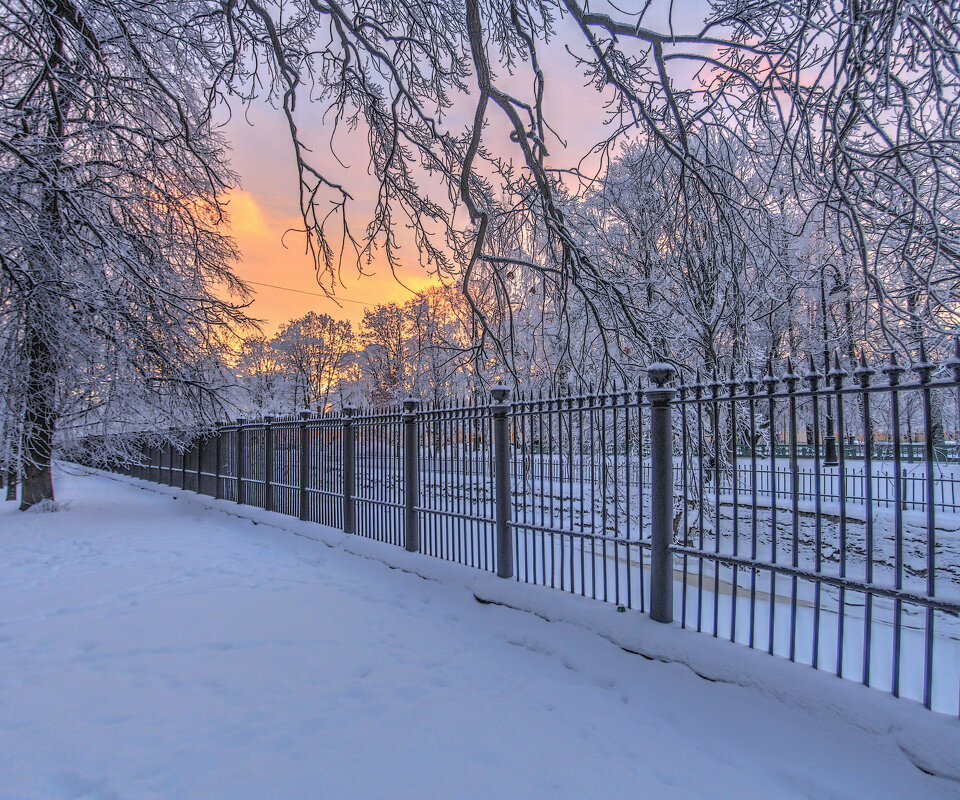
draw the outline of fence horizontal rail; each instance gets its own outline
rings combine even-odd
[[[917,380],[902,381],[906,369],[893,361],[871,369],[865,362],[796,374],[789,362],[781,373],[673,383],[671,367],[651,366],[651,384],[573,396],[514,398],[498,387],[487,401],[422,407],[413,399],[393,408],[237,421],[201,436],[181,452],[148,433],[138,435],[141,457],[128,465],[106,465],[140,477],[284,513],[523,581],[586,596],[640,611],[908,697],[939,711],[958,713],[960,706],[960,469],[955,444],[960,426],[960,357],[939,366],[922,361],[910,367]],[[93,462],[98,445],[91,439],[85,449]]]

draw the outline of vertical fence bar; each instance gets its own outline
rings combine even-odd
[[[676,391],[666,386],[676,372],[671,365],[657,362],[648,368],[648,375],[656,386],[646,391],[651,404],[650,418],[651,486],[651,595],[650,616],[655,621],[669,623],[673,621],[673,570],[671,546],[672,540],[673,485],[672,400]]]
[[[818,393],[821,375],[817,372],[812,355],[808,363],[808,371],[806,377],[811,395],[814,474],[814,570],[818,575],[822,568],[822,552],[823,534],[821,449],[819,445],[820,437],[820,399]],[[811,663],[814,668],[819,668],[819,644],[821,620],[822,583],[818,580],[814,585],[813,618]]]
[[[222,428],[218,423],[215,433],[214,445],[215,449],[214,456],[214,498],[221,499],[223,495],[221,487],[222,453],[222,444],[221,440]]]
[[[923,485],[926,495],[926,595],[932,599],[935,595],[936,561],[936,533],[934,479],[934,464],[936,456],[934,446],[933,413],[930,379],[935,366],[927,361],[924,343],[920,341],[920,361],[911,367],[918,376],[921,388],[924,440],[925,481]],[[932,708],[934,643],[934,609],[929,605],[926,609],[924,660],[923,702],[926,708]]]
[[[800,503],[799,488],[798,433],[797,412],[797,383],[800,376],[794,372],[792,359],[787,358],[787,371],[783,378],[788,390],[788,420],[791,515],[791,565],[796,570],[799,566]],[[791,578],[791,588],[789,658],[792,661],[796,660],[798,590],[798,579],[795,573]]]
[[[492,404],[490,409],[493,421],[495,518],[496,522],[496,541],[497,575],[502,578],[511,578],[514,574],[512,535],[510,522],[511,512],[509,423],[508,414],[510,409],[509,400],[510,389],[503,386],[496,386],[491,391]]]
[[[236,476],[237,485],[236,500],[238,504],[245,504],[245,495],[244,478],[245,468],[244,427],[246,420],[242,417],[237,419],[236,424],[236,455],[237,459]]]
[[[355,493],[356,455],[355,438],[356,432],[353,418],[356,412],[356,408],[348,405],[343,407],[342,458],[342,500],[343,506],[342,510],[343,532],[352,534],[356,532],[356,510]]]
[[[839,531],[839,578],[846,579],[849,550],[848,546],[847,481],[845,434],[846,427],[844,409],[843,383],[846,373],[841,367],[838,355],[834,355],[834,367],[829,374],[834,384],[836,407],[836,431],[839,442],[838,455],[838,486],[840,510]],[[846,584],[842,583],[838,591],[838,603],[836,675],[843,678],[845,629],[848,616],[846,594]]]
[[[304,410],[300,412],[299,435],[299,519],[305,522],[308,518],[308,499],[307,488],[310,464],[309,455],[309,435],[307,421],[310,415],[310,411]]]
[[[264,509],[267,511],[274,511],[274,494],[273,487],[274,471],[273,424],[275,417],[267,415],[264,419],[265,424],[264,431],[264,450],[263,454],[264,464]]]
[[[403,423],[404,503],[405,507],[404,522],[404,546],[408,552],[418,552],[420,547],[419,517],[416,509],[419,497],[419,449],[416,414],[420,400],[413,398],[409,398],[403,401]]]
[[[891,406],[893,461],[895,558],[894,563],[895,587],[899,592],[903,587],[903,518],[905,489],[900,479],[902,456],[902,447],[900,423],[900,398],[897,388],[904,370],[897,362],[895,353],[891,353],[889,364],[884,368],[891,391]],[[892,670],[891,691],[896,698],[900,695],[900,670],[902,635],[903,602],[898,595],[894,602]]]
[[[772,359],[768,359],[767,372],[762,381],[766,391],[766,405],[769,436],[769,482],[768,489],[770,500],[770,562],[775,565],[778,563],[778,525],[777,482],[778,476],[776,463],[776,394],[779,381],[773,373]],[[775,567],[769,571],[769,599],[767,652],[772,656],[775,650],[777,579],[778,571]]]
[[[867,366],[866,357],[861,353],[860,365],[855,369],[855,376],[862,390],[861,398],[863,425],[865,483],[864,487],[866,551],[864,580],[869,585],[874,584],[874,565],[875,561],[874,542],[873,487],[873,454],[874,440],[869,388],[873,371]],[[870,686],[871,676],[871,669],[873,622],[873,595],[868,592],[864,598],[864,630],[862,684]]]

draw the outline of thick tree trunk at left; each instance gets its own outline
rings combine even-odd
[[[52,355],[49,344],[39,329],[31,324],[27,336],[27,345],[29,356],[29,374],[27,383],[22,446],[21,512],[42,501],[54,499],[51,467],[53,438],[55,425],[55,406],[56,380]]]

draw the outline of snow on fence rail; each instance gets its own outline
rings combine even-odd
[[[413,398],[394,408],[247,421],[224,425],[182,451],[143,444],[141,461],[116,468],[136,476],[291,515],[523,581],[595,598],[796,660],[953,714],[960,710],[960,520],[953,488],[957,478],[944,445],[944,426],[960,406],[960,357],[940,367],[923,362],[911,366],[915,380],[903,381],[905,369],[893,362],[874,370],[861,363],[851,373],[837,365],[825,376],[810,367],[801,377],[788,365],[784,374],[675,386],[671,367],[650,367],[651,385],[569,397],[509,399],[507,389],[495,389],[490,401],[422,407]],[[906,465],[905,447],[924,449],[924,461]]]

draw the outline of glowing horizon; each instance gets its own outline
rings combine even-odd
[[[365,268],[370,274],[361,275],[348,264],[344,265],[342,280],[345,285],[337,287],[336,297],[342,304],[324,296],[315,276],[313,260],[303,247],[303,236],[292,230],[303,226],[298,216],[271,215],[264,202],[251,191],[235,190],[229,196],[229,232],[235,240],[240,256],[233,270],[238,278],[252,282],[250,288],[254,295],[247,313],[262,322],[264,334],[269,337],[290,320],[300,317],[311,311],[351,322],[355,326],[362,320],[365,309],[389,302],[404,303],[413,297],[413,293],[437,284],[436,280],[425,273],[412,270],[400,276],[409,289],[399,283],[385,263],[377,263]]]

